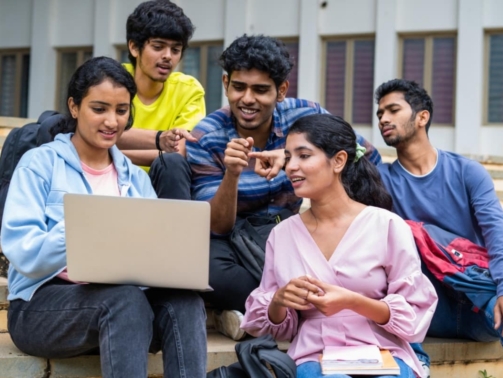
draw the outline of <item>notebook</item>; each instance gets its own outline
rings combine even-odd
[[[208,202],[176,200],[135,198],[92,195],[66,194],[64,198],[64,208],[68,275],[71,280],[84,282],[118,284],[130,284],[142,286],[202,290],[208,290],[209,268],[210,207]]]
[[[391,354],[388,350],[380,350],[376,345],[362,345],[360,346],[344,346],[326,347],[322,355],[320,355],[320,362],[323,374],[369,375],[399,375],[401,370]]]

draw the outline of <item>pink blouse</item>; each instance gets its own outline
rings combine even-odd
[[[287,219],[274,228],[267,242],[265,267],[260,286],[251,293],[246,302],[246,313],[241,327],[252,335],[272,334],[275,339],[292,341],[288,353],[298,364],[308,361],[317,361],[325,346],[336,346],[370,344],[389,350],[395,356],[401,359],[414,370],[417,376],[422,376],[422,366],[408,343],[423,341],[436,307],[437,296],[431,282],[421,273],[420,262],[410,228],[400,217],[388,211],[373,207],[366,207],[353,221],[328,262],[308,231],[299,215]],[[350,310],[344,310],[329,317],[325,316],[313,306],[310,310],[300,312],[300,319],[295,310],[288,309],[286,319],[280,324],[273,324],[268,317],[268,307],[276,290],[284,286],[292,279],[308,274],[326,283],[343,287],[371,298],[384,301],[390,307],[390,318],[387,324],[380,325]]]

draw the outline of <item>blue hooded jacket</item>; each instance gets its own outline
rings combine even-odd
[[[84,175],[78,154],[70,140],[73,134],[58,134],[53,142],[31,150],[24,154],[17,166],[12,178],[7,196],[2,225],[1,242],[2,251],[10,262],[8,274],[9,300],[20,299],[29,301],[39,287],[60,273],[66,266],[66,249],[63,198],[66,193],[92,194],[92,189]],[[118,174],[118,181],[121,197],[136,197],[157,198],[148,175],[134,164],[114,145],[110,150],[113,161]]]

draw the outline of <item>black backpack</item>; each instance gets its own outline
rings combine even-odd
[[[294,378],[297,376],[296,371],[296,365],[292,358],[287,354],[279,350],[275,341],[271,335],[265,335],[258,338],[246,340],[235,345],[236,354],[239,362],[226,366],[220,367],[207,373],[207,378],[274,378]]]
[[[49,130],[65,116],[55,111],[44,111],[35,123],[30,123],[25,125],[20,128],[13,129],[6,138],[1,150],[0,159],[0,225],[1,225],[6,198],[13,173],[19,161],[24,153],[31,149],[53,140]]]
[[[257,216],[253,215],[245,217],[238,217],[230,237],[230,243],[241,265],[260,283],[265,261],[265,255],[266,243],[270,233],[275,226],[281,221],[286,219],[294,214],[290,209],[282,209],[280,213],[274,216]]]

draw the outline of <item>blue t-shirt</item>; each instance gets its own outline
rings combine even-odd
[[[490,272],[497,285],[497,296],[503,295],[503,210],[495,191],[493,182],[487,171],[479,163],[456,154],[444,151],[438,150],[438,159],[435,168],[427,175],[417,176],[410,173],[403,168],[397,160],[391,164],[382,164],[378,167],[385,185],[393,199],[393,211],[403,218],[435,225],[487,248],[490,259]]]

